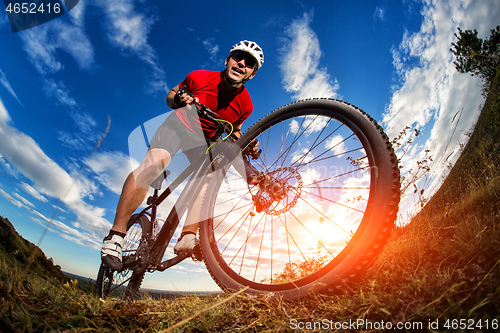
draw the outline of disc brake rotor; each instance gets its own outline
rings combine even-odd
[[[271,215],[280,215],[291,209],[297,202],[300,197],[303,184],[301,176],[296,170],[290,167],[286,167],[262,174],[257,177],[258,187],[257,185],[258,191],[253,197],[257,212],[264,212]]]

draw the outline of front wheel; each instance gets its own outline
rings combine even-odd
[[[130,296],[137,292],[141,283],[145,272],[141,267],[143,264],[143,253],[147,247],[145,242],[151,229],[150,219],[146,216],[133,215],[129,221],[127,227],[127,231],[122,249],[122,260],[124,264],[124,268],[118,272],[101,263],[97,277],[95,293],[97,297],[122,296],[126,290],[126,296]]]
[[[205,264],[215,281],[224,290],[236,290],[249,286],[248,292],[278,294],[290,299],[299,299],[314,293],[335,293],[348,281],[360,275],[379,253],[389,237],[396,218],[400,195],[400,181],[397,160],[387,136],[371,117],[356,107],[341,101],[326,99],[313,99],[297,102],[277,109],[254,124],[238,141],[242,151],[257,138],[263,153],[253,164],[260,172],[251,186],[233,167],[215,174],[205,196],[203,211],[211,217],[200,225],[200,238]]]

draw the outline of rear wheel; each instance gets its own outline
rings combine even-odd
[[[363,111],[344,102],[327,99],[314,99],[294,103],[276,110],[260,120],[244,133],[238,143],[243,150],[256,138],[262,151],[258,160],[251,163],[261,172],[256,178],[256,185],[248,185],[245,179],[233,168],[216,174],[205,196],[202,210],[211,217],[202,223],[200,229],[200,241],[207,268],[220,287],[227,290],[236,290],[249,286],[250,293],[276,293],[290,299],[300,299],[312,293],[335,293],[347,281],[360,275],[379,253],[386,242],[394,225],[399,203],[399,171],[396,158],[391,145],[381,127]]]
[[[146,216],[133,215],[129,221],[127,227],[127,231],[122,249],[122,260],[124,264],[124,268],[120,271],[116,271],[101,263],[96,283],[96,288],[95,292],[98,297],[119,296],[123,295],[126,290],[126,296],[131,295],[131,291],[138,291],[145,272],[142,266],[144,256],[144,252],[147,248],[146,244],[147,234],[151,228],[149,218]]]

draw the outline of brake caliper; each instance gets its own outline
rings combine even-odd
[[[301,176],[295,169],[289,168],[284,168],[271,172],[259,174],[253,178],[254,182],[258,190],[256,194],[252,195],[252,199],[254,202],[256,212],[259,213],[263,211],[268,214],[277,215],[284,213],[294,206],[301,194],[302,182]]]

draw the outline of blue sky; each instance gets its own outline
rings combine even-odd
[[[99,250],[102,238],[110,227],[123,180],[140,157],[129,158],[129,136],[137,126],[168,111],[165,101],[166,94],[192,70],[201,69],[220,70],[231,46],[242,39],[254,40],[264,49],[265,63],[254,79],[246,84],[254,103],[254,113],[242,128],[248,127],[270,111],[296,100],[311,97],[331,97],[345,100],[365,110],[376,119],[393,139],[406,125],[421,130],[421,134],[403,160],[403,173],[413,168],[427,148],[434,157],[431,174],[425,180],[426,195],[431,195],[438,187],[448,169],[446,165],[459,157],[459,144],[466,141],[484,100],[481,94],[481,83],[477,78],[455,72],[450,47],[457,29],[476,29],[484,39],[499,22],[500,2],[487,0],[463,1],[410,1],[276,1],[228,2],[220,1],[200,2],[120,0],[82,0],[68,14],[40,26],[13,34],[4,9],[0,5],[0,215],[9,218],[21,235],[39,246],[66,271],[95,278],[99,264]],[[166,272],[150,274],[145,281],[146,287],[176,290],[217,290],[202,264],[187,262]],[[414,210],[413,191],[408,192],[401,205],[401,224]],[[110,119],[109,131],[96,152],[82,169],[108,125]]]

